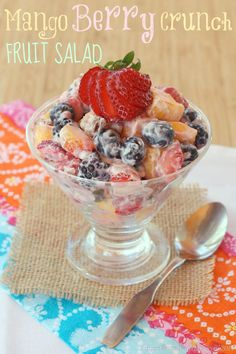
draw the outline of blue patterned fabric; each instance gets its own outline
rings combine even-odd
[[[110,349],[100,343],[100,341],[104,334],[106,328],[113,320],[119,311],[119,308],[91,307],[76,303],[63,299],[54,298],[43,295],[17,295],[11,294],[7,288],[2,287],[0,291],[5,291],[33,317],[61,339],[76,353],[87,354],[117,354],[121,353],[128,354],[158,353],[165,354],[181,354],[186,352],[186,349],[174,340],[164,336],[164,332],[159,329],[152,329],[145,320],[141,320],[138,324],[120,344],[114,349]],[[10,248],[14,227],[8,224],[6,217],[0,214],[0,275],[6,264],[8,252]]]

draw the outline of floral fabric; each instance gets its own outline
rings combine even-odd
[[[101,307],[97,308],[87,306],[63,299],[49,297],[45,295],[11,295],[6,287],[4,290],[32,316],[60,338],[76,353],[91,354],[131,354],[135,353],[140,354],[146,353],[185,354],[185,348],[180,344],[171,338],[166,338],[164,333],[161,329],[151,328],[144,319],[138,324],[122,342],[119,346],[114,349],[109,349],[100,343],[107,327],[115,317],[120,309],[106,308]],[[7,261],[7,255],[9,251],[14,227],[7,222],[7,210],[4,216],[0,213],[0,275]]]
[[[215,282],[211,294],[204,300],[194,305],[166,307],[162,306],[152,306],[146,312],[145,317],[116,349],[110,350],[101,345],[99,341],[107,325],[115,316],[119,309],[103,308],[93,308],[61,299],[50,298],[44,295],[16,296],[9,294],[18,302],[34,317],[62,339],[76,352],[89,354],[96,353],[177,353],[197,354],[218,353],[235,353],[236,345],[236,239],[231,234],[226,234],[225,238],[216,255]],[[45,180],[47,176],[46,172],[31,155],[26,143],[24,128],[34,109],[21,101],[17,101],[8,105],[0,105],[0,148],[0,225],[0,270],[7,260],[7,256],[16,219],[16,211],[19,205],[20,197],[24,183],[31,180]]]

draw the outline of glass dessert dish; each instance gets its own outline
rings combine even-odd
[[[135,284],[146,280],[160,273],[169,260],[170,252],[169,245],[163,233],[152,220],[156,215],[158,224],[158,211],[175,188],[179,186],[189,172],[200,160],[205,154],[209,147],[211,139],[211,131],[208,119],[197,107],[190,103],[191,107],[197,112],[208,133],[208,140],[205,146],[200,149],[197,158],[189,164],[175,172],[164,176],[144,180],[117,182],[109,182],[78,177],[60,169],[43,159],[35,145],[34,136],[35,126],[42,115],[49,111],[58,100],[57,98],[47,102],[34,113],[27,126],[27,141],[32,153],[46,169],[49,174],[65,193],[74,203],[85,218],[86,222],[80,220],[69,236],[66,252],[69,261],[82,275],[91,280],[98,281],[105,284],[122,285]]]

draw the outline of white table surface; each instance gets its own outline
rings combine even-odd
[[[6,294],[0,289],[0,354],[71,354],[74,352],[53,334],[32,318],[16,303]],[[229,216],[229,231],[236,236],[236,149],[213,145],[206,155],[187,177],[186,183],[197,182],[201,185],[208,188],[208,195],[210,200],[221,201],[226,205]]]

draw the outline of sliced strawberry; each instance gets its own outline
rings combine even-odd
[[[150,89],[151,85],[151,81],[147,75],[143,75],[139,73],[132,69],[124,69],[116,72],[112,78],[111,87],[118,97],[118,99],[122,104],[127,105],[128,115],[128,119],[131,119],[138,115],[142,114],[151,103],[152,101],[152,94]],[[130,106],[132,109],[128,109]]]
[[[119,164],[112,164],[109,168],[109,173],[111,177],[111,181],[114,182],[136,181],[140,180],[140,177],[137,171],[132,167],[122,163],[117,163]]]
[[[103,70],[102,68],[97,66],[87,71],[83,76],[80,83],[79,92],[80,99],[81,99],[83,103],[89,106],[90,104],[90,87],[93,79],[93,75],[102,70]]]
[[[143,197],[139,196],[129,196],[129,198],[125,197],[120,197],[115,200],[115,204],[114,202],[116,208],[115,211],[116,214],[126,216],[124,215],[129,215],[133,214],[139,210],[141,209],[143,201]]]
[[[111,181],[114,182],[123,182],[132,181],[132,177],[129,175],[125,173],[121,173],[123,172],[119,173],[116,175],[111,177]]]
[[[61,170],[68,172],[72,174],[76,174],[77,170],[80,163],[80,159],[77,158],[63,149],[59,144],[50,140],[46,140],[46,141],[41,142],[37,147],[44,159],[55,167]]]
[[[99,89],[102,73],[103,75],[103,71],[96,71],[92,76],[91,84],[89,89],[90,103],[91,106],[95,114],[99,116],[102,116],[103,113],[100,107],[100,94]]]
[[[38,144],[37,149],[38,149],[45,160],[53,162],[57,162],[64,161],[65,157],[66,157],[67,153],[61,146],[60,144],[55,142],[51,140],[45,140]]]
[[[121,96],[116,90],[114,81],[112,81],[112,77],[107,83],[107,92],[110,98],[112,105],[117,113],[116,117],[118,116],[120,121],[121,120],[129,120],[137,116],[140,112],[140,108],[137,107],[132,105]],[[117,74],[113,74],[114,76]]]
[[[151,103],[152,97],[150,90],[146,92],[137,89],[133,86],[127,87],[121,82],[120,77],[122,74],[123,70],[119,70],[110,75],[107,81],[107,90],[110,100],[118,115],[118,120],[130,120],[134,118],[143,113],[149,104]]]
[[[183,104],[183,105],[186,109],[189,105],[188,101],[184,98],[184,96],[173,87],[166,87],[165,86],[164,91],[167,93],[171,95],[176,102]]]
[[[160,157],[157,162],[156,170],[158,176],[162,176],[170,174],[175,172],[180,169],[181,169],[182,165],[183,165],[184,157],[179,141],[175,141],[174,143],[165,149],[163,151]]]
[[[115,71],[95,67],[95,68],[89,70],[82,78],[80,86],[80,96],[82,101],[88,105],[90,105],[94,112],[110,121],[130,120],[143,113],[152,102],[151,83],[150,79],[148,75],[143,75],[130,68],[126,68]]]
[[[126,68],[119,71],[121,80],[126,86],[129,85],[133,88],[136,88],[145,92],[149,90],[151,86],[151,81],[149,76],[145,74],[142,74],[130,68]]]
[[[119,120],[118,119],[118,113],[115,109],[114,105],[113,105],[109,95],[108,92],[107,85],[107,81],[108,81],[110,76],[113,75],[113,72],[104,70],[100,77],[99,87],[100,99],[99,103],[100,107],[100,109],[102,112],[102,116],[108,120],[113,121]]]
[[[118,71],[117,75],[114,75],[111,80],[111,86],[112,88],[118,95],[123,104],[128,104],[139,108],[141,112],[148,106],[151,104],[152,100],[152,95],[150,89],[149,91],[145,91],[138,89],[134,87],[129,83],[124,84],[121,80],[120,76]]]

